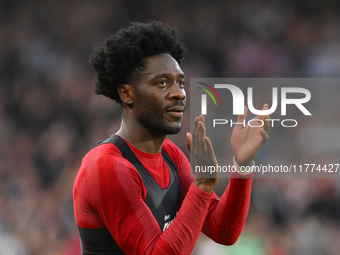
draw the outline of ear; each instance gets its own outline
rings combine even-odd
[[[125,84],[120,84],[117,89],[122,103],[128,104],[128,105],[133,103],[134,97],[134,89],[133,85]]]

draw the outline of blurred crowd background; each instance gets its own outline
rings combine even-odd
[[[133,21],[159,20],[177,28],[181,38],[190,50],[182,66],[189,81],[190,77],[339,77],[340,70],[340,2],[335,0],[278,0],[274,1],[258,0],[204,1],[200,0],[176,1],[167,0],[161,1],[149,0],[145,1],[119,0],[106,1],[48,0],[0,0],[0,255],[80,255],[79,240],[73,214],[72,193],[73,182],[83,156],[100,141],[116,131],[120,123],[120,106],[106,98],[94,95],[94,74],[88,62],[89,54],[107,37],[121,27]],[[339,255],[340,245],[340,184],[338,179],[254,179],[251,206],[245,228],[237,245],[229,247],[221,247],[201,235],[192,254],[198,255],[214,254],[247,255]],[[183,151],[187,152],[184,136],[189,129],[188,120],[179,134],[170,137]],[[296,148],[295,140],[284,136],[272,138],[277,142],[287,143],[284,152],[290,153],[290,148]],[[329,158],[317,158],[322,161],[338,160],[340,144],[333,144],[329,152]],[[263,161],[279,158],[270,150],[266,150]],[[338,135],[339,120],[335,120],[331,134]],[[300,130],[299,134],[305,134],[305,142],[312,138]]]

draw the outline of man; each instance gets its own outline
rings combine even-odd
[[[104,95],[120,103],[122,107],[122,119],[121,126],[117,133],[90,151],[84,158],[74,184],[74,203],[76,222],[78,226],[82,245],[82,254],[190,254],[201,231],[218,243],[229,245],[233,244],[239,236],[245,222],[249,207],[252,173],[243,176],[239,173],[233,173],[228,186],[222,197],[218,198],[213,189],[218,179],[217,174],[208,178],[201,176],[191,177],[191,166],[184,154],[165,136],[180,132],[186,99],[184,74],[179,65],[185,54],[185,49],[182,43],[178,40],[176,30],[159,22],[133,23],[107,39],[104,46],[96,49],[91,57],[91,63],[97,74],[96,83],[96,93]],[[235,157],[234,164],[251,166],[258,152],[268,138],[266,131],[269,126],[254,128],[238,126],[234,128],[231,140],[231,144]],[[187,134],[187,140],[193,166],[198,165],[217,165],[211,141],[205,135],[204,118],[200,116],[196,118],[193,135]],[[238,117],[238,123],[246,118],[246,114]],[[269,116],[259,116],[264,121]]]

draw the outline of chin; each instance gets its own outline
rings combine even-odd
[[[182,126],[183,125],[179,124],[178,125],[170,127],[167,127],[166,130],[166,134],[170,135],[172,134],[176,134],[180,132],[182,128]]]

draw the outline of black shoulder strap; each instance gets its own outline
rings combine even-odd
[[[111,143],[115,144],[117,148],[121,151],[123,155],[128,161],[132,163],[135,168],[139,170],[139,169],[144,168],[141,163],[125,141],[124,139],[117,135],[113,135],[108,138],[100,143],[100,144],[107,143]]]

